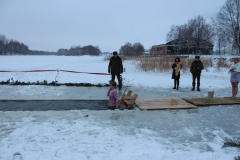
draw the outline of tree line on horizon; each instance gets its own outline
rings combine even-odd
[[[86,46],[82,46],[84,47],[79,46],[75,46],[70,48],[71,49],[60,49],[57,51],[57,55],[92,55],[97,56],[101,54],[102,53],[98,46],[95,46],[90,45]],[[130,44],[132,43],[128,42],[124,44],[126,45],[121,46],[119,50],[119,54],[124,55],[130,55],[128,56],[135,55],[142,55],[144,52],[145,51],[143,46],[142,44],[138,42],[139,43]]]
[[[0,55],[48,55],[67,55],[71,56],[84,55],[92,55],[97,56],[101,54],[102,53],[99,47],[97,46],[89,45],[81,47],[80,45],[78,46],[73,46],[69,48],[71,49],[60,49],[56,52],[43,51],[35,50],[29,50],[28,46],[22,43],[12,39],[8,40],[5,35],[0,34]],[[119,49],[119,54],[126,55],[142,55],[144,51],[144,46],[140,43],[136,43],[132,44],[128,42]]]
[[[101,54],[101,51],[98,46],[86,45],[88,46],[82,46],[84,47],[79,46],[75,46],[70,48],[71,49],[60,49],[57,51],[57,55],[70,55],[74,56],[79,55],[92,55],[97,56]]]
[[[5,35],[1,35],[0,33],[0,55],[13,54],[29,54],[30,52],[29,47],[26,45],[20,42],[19,42],[16,40],[10,39],[12,40],[8,40]]]

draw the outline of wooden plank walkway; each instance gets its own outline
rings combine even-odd
[[[234,98],[219,97],[217,98],[181,98],[184,100],[192,104],[199,106],[203,106],[218,105],[227,105],[240,104],[240,97],[235,98],[233,99]]]
[[[197,107],[181,99],[177,98],[141,98],[136,100],[136,104],[140,109],[145,110],[154,110],[171,109],[182,109],[195,108]]]

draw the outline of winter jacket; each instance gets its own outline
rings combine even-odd
[[[114,56],[110,58],[108,69],[108,72],[112,74],[119,74],[123,72],[123,66],[121,58],[118,56],[115,58]]]
[[[172,66],[173,70],[172,75],[172,79],[180,79],[180,70],[182,67],[182,65],[179,61],[179,64],[174,63]],[[177,69],[179,72],[176,72]]]
[[[117,90],[115,89],[111,89],[113,90],[109,90],[107,94],[108,97],[109,95],[109,99],[108,106],[116,106],[117,102],[118,104],[118,99]]]
[[[190,70],[191,73],[194,74],[200,74],[202,70],[203,69],[204,69],[203,63],[199,60],[199,61],[194,60],[191,65]],[[200,69],[197,68],[198,66],[199,68]]]
[[[231,69],[233,68],[237,68],[233,70],[236,72],[240,72],[240,62],[237,63],[235,65],[235,62],[232,66],[231,64]]]

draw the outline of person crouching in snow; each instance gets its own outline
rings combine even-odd
[[[177,89],[178,91],[179,84],[180,74],[180,70],[182,67],[182,63],[181,65],[180,59],[181,58],[177,57],[176,56],[174,64],[172,66],[173,70],[172,75],[172,79],[174,79],[174,88],[172,89]],[[176,86],[177,84],[177,88]]]
[[[236,98],[236,96],[238,92],[238,84],[240,81],[240,63],[238,58],[234,58],[234,63],[231,67],[230,72],[231,72],[231,76],[230,80],[232,87],[232,96],[229,98]]]
[[[111,80],[110,87],[110,88],[108,92],[107,91],[107,96],[109,96],[108,109],[115,110],[116,106],[118,103],[118,96],[116,88],[116,82],[112,81]]]

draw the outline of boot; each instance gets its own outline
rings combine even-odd
[[[194,87],[190,90],[194,91],[195,90],[195,86],[192,86]]]
[[[174,88],[171,89],[176,89],[176,80],[174,80]]]
[[[199,85],[197,88],[197,91],[200,91]]]
[[[122,88],[122,82],[120,82],[119,86],[119,90],[123,89]]]

